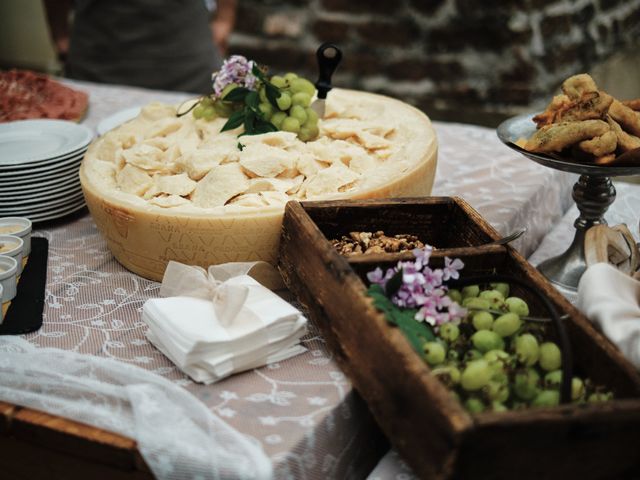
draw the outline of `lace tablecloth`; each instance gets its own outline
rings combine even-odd
[[[54,347],[113,358],[148,369],[183,386],[233,427],[259,441],[274,463],[277,478],[340,478],[365,476],[371,467],[373,451],[370,445],[372,418],[313,328],[303,342],[309,352],[284,362],[238,375],[211,386],[196,384],[179,372],[169,360],[146,341],[144,324],[140,319],[141,307],[146,300],[158,295],[159,284],[130,273],[115,261],[89,215],[85,213],[36,230],[36,235],[49,238],[50,252],[43,328],[36,333],[24,337],[34,345]],[[503,234],[518,226],[528,226],[529,232],[515,246],[526,255],[533,252],[551,226],[561,218],[571,203],[570,192],[574,179],[571,175],[546,169],[509,150],[499,142],[493,130],[466,125],[436,123],[440,146],[434,195],[461,195]],[[179,102],[188,97],[184,94],[75,82],[68,84],[88,92],[90,99],[89,111],[83,123],[93,128],[103,119],[120,110],[152,101]]]

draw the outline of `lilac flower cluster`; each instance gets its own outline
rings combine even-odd
[[[220,96],[225,87],[232,83],[254,90],[258,80],[252,72],[255,62],[240,55],[233,55],[224,61],[220,70],[212,74],[213,89],[216,96]]]
[[[378,284],[385,288],[388,281],[401,271],[402,276],[402,282],[400,287],[391,299],[394,304],[402,308],[418,309],[414,318],[418,321],[425,321],[434,327],[451,322],[458,324],[466,314],[466,310],[446,295],[448,288],[443,282],[459,278],[459,272],[464,266],[463,262],[459,259],[452,260],[446,256],[444,268],[440,269],[432,269],[428,265],[432,250],[432,246],[427,246],[423,249],[414,249],[413,253],[415,257],[415,261],[398,262],[397,266],[390,268],[385,272],[379,267],[367,274],[367,278],[371,283]]]

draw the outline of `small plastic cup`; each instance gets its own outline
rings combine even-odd
[[[18,275],[22,274],[23,264],[22,262],[23,256],[24,241],[20,237],[13,235],[0,235],[0,256],[6,256],[14,258],[18,264]]]
[[[24,241],[23,253],[23,257],[29,256],[31,249],[31,244],[32,222],[28,218],[20,217],[0,217],[0,235],[14,235],[20,237]]]
[[[7,256],[0,256],[0,284],[3,288],[1,303],[5,303],[12,300],[17,295],[17,286],[18,264],[15,258]]]

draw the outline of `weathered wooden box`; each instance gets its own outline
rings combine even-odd
[[[558,293],[532,266],[510,247],[478,245],[498,238],[497,232],[460,198],[434,197],[423,199],[289,203],[286,208],[281,240],[279,267],[287,285],[307,308],[312,319],[321,329],[330,348],[394,446],[421,477],[429,479],[601,479],[640,478],[640,376],[611,343],[597,331],[587,319]],[[463,275],[497,272],[527,279],[542,290],[559,312],[570,315],[565,325],[569,335],[576,373],[587,376],[615,390],[616,400],[604,404],[564,405],[554,408],[471,415],[466,412],[413,349],[400,331],[388,323],[366,295],[365,273],[378,265],[395,263],[400,258],[412,258],[411,253],[370,255],[344,258],[327,241],[352,231],[383,230],[388,234],[407,233],[416,234],[437,248],[432,257],[436,263],[445,256],[460,257],[466,264]],[[527,292],[513,289],[531,305],[533,314],[541,314],[539,302]]]

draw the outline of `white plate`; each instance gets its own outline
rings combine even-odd
[[[100,122],[96,128],[97,134],[101,136],[109,131],[138,116],[141,110],[141,107],[132,107],[120,111],[104,119]]]
[[[71,214],[85,207],[84,198],[82,201],[74,205],[67,208],[61,209],[44,214],[39,214],[29,215],[25,216],[30,219],[33,223],[47,221],[61,218]]]
[[[0,206],[0,215],[5,216],[20,216],[20,214],[37,213],[64,207],[72,204],[82,199],[83,195],[82,191],[71,191],[54,197],[49,197],[45,200],[33,203],[19,203],[17,202],[12,205],[4,205]]]
[[[71,154],[87,146],[93,138],[93,132],[88,127],[67,121],[39,119],[10,122],[5,124],[0,124],[0,170],[7,170],[17,166],[31,164],[35,162],[51,161],[59,157]]]
[[[6,191],[0,188],[0,206],[7,205],[7,202],[13,202],[28,201],[29,199],[40,200],[44,197],[50,196],[60,192],[67,191],[73,188],[77,190],[81,190],[81,187],[78,174],[76,174],[63,181],[35,189],[16,192]]]
[[[0,203],[0,210],[5,211],[9,209],[26,209],[32,206],[51,204],[63,202],[68,197],[83,194],[79,181],[77,183],[73,183],[51,192],[43,192],[42,194],[24,198],[16,196],[10,199],[3,199]]]
[[[68,183],[70,180],[78,178],[79,174],[79,165],[72,165],[63,171],[47,172],[21,179],[5,182],[3,178],[0,181],[0,196],[7,196],[13,194],[17,194],[21,195],[39,191],[46,190],[54,186]]]
[[[32,178],[34,174],[38,174],[46,172],[54,173],[60,170],[66,169],[70,165],[74,164],[79,166],[83,158],[86,151],[83,149],[76,155],[65,158],[49,164],[40,165],[32,168],[24,169],[19,169],[9,172],[2,171],[2,167],[0,166],[1,175],[0,176],[0,185],[4,185],[6,181],[23,180]]]

